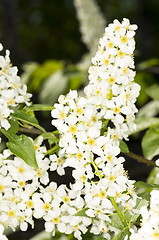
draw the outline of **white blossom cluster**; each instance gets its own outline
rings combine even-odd
[[[111,198],[114,198],[117,204],[119,205],[122,212],[129,210],[130,214],[133,214],[133,207],[135,206],[137,197],[133,189],[133,185],[134,181],[129,180],[124,170],[123,166],[124,158],[118,156],[120,152],[119,144],[119,140],[123,138],[127,139],[127,131],[135,129],[134,116],[137,110],[134,104],[139,93],[140,88],[139,85],[133,82],[135,73],[132,69],[134,68],[133,53],[135,46],[134,36],[137,25],[130,25],[129,19],[123,19],[122,23],[116,20],[105,29],[105,33],[99,44],[99,49],[92,61],[94,65],[89,70],[89,76],[90,82],[85,89],[86,97],[78,97],[76,91],[71,91],[65,96],[59,96],[59,103],[54,105],[55,109],[52,112],[52,124],[58,129],[61,136],[59,142],[61,159],[60,166],[64,168],[68,166],[73,168],[72,174],[76,182],[70,186],[70,190],[67,188],[67,196],[70,196],[70,192],[77,193],[69,198],[69,206],[76,205],[76,211],[85,207],[85,224],[83,221],[83,217],[74,215],[75,211],[71,211],[67,206],[65,214],[60,220],[64,222],[66,217],[68,223],[73,223],[77,222],[78,235],[75,230],[75,237],[81,240],[80,231],[85,234],[88,224],[92,227],[90,231],[94,234],[102,234],[107,239],[111,239],[110,233],[118,234],[119,230],[111,226],[111,216],[115,211]]]
[[[58,104],[55,104],[55,108],[51,113],[53,118],[52,123],[58,130],[60,134],[59,146],[60,148],[58,155],[54,154],[46,157],[46,148],[42,146],[42,139],[40,136],[35,144],[36,157],[39,168],[36,169],[28,165],[21,159],[17,157],[12,158],[9,150],[5,150],[0,156],[0,235],[3,240],[7,239],[3,234],[4,228],[10,227],[14,230],[18,225],[22,231],[26,231],[29,223],[34,228],[34,218],[45,220],[45,229],[54,235],[56,227],[60,232],[68,234],[74,233],[74,236],[79,240],[83,239],[81,235],[86,233],[90,228],[90,232],[96,235],[100,235],[109,240],[121,231],[111,224],[111,217],[117,214],[117,206],[122,216],[127,210],[132,215],[135,211],[134,207],[136,203],[137,196],[134,191],[134,181],[129,180],[123,166],[124,158],[119,156],[120,151],[119,144],[119,140],[123,138],[127,139],[127,130],[135,128],[134,121],[134,115],[137,110],[134,104],[139,91],[139,86],[132,81],[136,73],[132,70],[134,68],[133,55],[135,45],[134,38],[136,25],[130,25],[129,20],[125,19],[121,23],[116,20],[105,29],[105,34],[100,40],[99,49],[92,61],[94,65],[89,70],[89,74],[90,83],[85,89],[86,97],[78,97],[77,91],[71,91],[65,96],[60,95]],[[71,167],[74,181],[68,188],[65,184],[58,186],[54,181],[50,182],[48,171],[56,171],[61,176],[65,174],[65,167]]]
[[[130,240],[154,240],[159,239],[159,192],[158,190],[155,190],[151,191],[150,205],[150,209],[149,209],[145,206],[143,206],[140,210],[142,218],[141,227],[138,231],[133,229],[130,230],[132,233],[130,237]]]
[[[105,28],[106,23],[104,18],[95,0],[74,0],[74,4],[76,8],[77,14],[80,24],[80,30],[82,35],[82,39],[90,51],[94,53],[97,49],[98,43],[100,37],[103,33]]]
[[[6,54],[4,58],[1,54],[0,59],[0,128],[5,128],[5,130],[7,130],[11,127],[7,119],[8,117],[9,119],[10,114],[14,112],[15,106],[16,108],[19,104],[24,103],[29,106],[29,102],[31,95],[30,93],[27,93],[27,86],[21,84],[19,75],[18,77],[17,74],[17,67],[12,67],[11,61],[9,56],[10,54],[9,50],[6,50]],[[3,48],[1,44],[0,43],[0,52]]]

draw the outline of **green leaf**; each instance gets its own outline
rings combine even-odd
[[[37,111],[50,111],[54,109],[54,107],[49,105],[39,104],[35,104],[25,107],[26,112]]]
[[[10,132],[14,134],[16,134],[18,132],[19,126],[18,122],[17,121],[12,119],[8,119],[9,122],[11,126],[9,129]]]
[[[159,118],[154,118],[149,117],[145,118],[137,118],[135,121],[136,126],[136,130],[132,132],[127,133],[130,135],[146,129],[150,127],[151,126],[153,126],[159,124]]]
[[[84,77],[84,75],[80,72],[76,71],[76,72],[69,73],[67,74],[69,82],[69,89],[73,89],[72,90],[80,88],[81,84],[82,86],[82,81]]]
[[[159,101],[159,85],[157,84],[153,84],[153,85],[146,89],[146,92],[148,95],[149,96],[155,100]]]
[[[48,104],[52,105],[57,102],[58,97],[62,94],[65,94],[68,88],[68,77],[65,75],[64,74],[62,70],[59,70],[57,71],[47,79],[43,85],[39,95],[39,99],[42,104]]]
[[[129,149],[126,143],[122,140],[120,140],[119,145],[121,152],[129,153]]]
[[[87,216],[88,217],[85,212],[90,208],[87,208],[89,207],[85,208],[79,211],[74,215],[76,216]]]
[[[153,76],[153,74],[146,72],[138,72],[135,77],[135,82],[138,83],[141,87],[140,95],[139,95],[137,99],[137,103],[139,107],[143,106],[148,100],[149,98],[146,91],[147,88],[152,85],[153,82],[155,82],[155,80]]]
[[[52,145],[54,142],[55,144],[56,139],[57,139],[55,135],[53,133],[49,132],[43,134],[41,135],[45,141],[45,139],[48,139],[49,144]]]
[[[159,173],[159,168],[155,167],[150,173],[147,179],[147,183],[152,184],[159,184],[159,178],[157,176]]]
[[[159,65],[159,59],[157,58],[151,58],[153,59],[149,59],[138,64],[137,67],[139,70],[144,70],[153,66],[155,66]]]
[[[149,102],[140,109],[139,110],[136,116],[137,118],[141,118],[141,117],[143,118],[152,117],[156,116],[159,112],[159,102],[154,100],[152,100]]]
[[[141,199],[137,199],[136,206],[135,205],[134,209],[141,210],[139,209],[143,206],[147,206],[148,205],[148,201],[146,199],[142,198]],[[130,221],[131,222],[135,222],[140,215],[139,213],[135,213],[131,216]]]
[[[52,238],[52,234],[45,231],[43,231],[37,234],[33,237],[29,240],[51,240]]]
[[[125,228],[121,230],[112,240],[125,240],[123,239],[127,236],[125,235],[130,235],[130,231],[129,233],[128,228]]]
[[[16,141],[13,142],[13,141],[8,142],[7,145],[11,152],[22,159],[29,165],[35,168],[39,168],[38,167],[36,159],[34,147],[33,143],[27,136],[23,135],[19,136],[17,136]]]
[[[40,126],[37,119],[33,116],[30,114],[23,111],[17,110],[17,111],[11,114],[11,115],[13,118],[25,123],[33,126],[37,128],[38,130],[39,128],[42,132],[46,132],[45,129]]]
[[[118,214],[113,214],[115,215],[111,215],[110,219],[111,217],[111,226],[121,230],[125,227],[124,226]]]
[[[9,143],[8,141],[7,146],[13,154],[22,159],[29,165],[35,168],[39,168],[38,167],[35,154],[34,145],[33,143],[27,136],[23,135],[18,136],[12,133],[12,131],[7,131],[3,129],[0,129],[0,131],[9,139]]]
[[[53,74],[60,69],[62,69],[64,66],[64,62],[56,60],[48,60],[43,63],[43,64],[39,66],[32,72],[31,76],[31,80],[28,86],[28,91],[32,91],[37,92],[39,91],[42,85],[46,80],[49,77]]]
[[[158,127],[154,127],[150,129],[149,129],[144,136],[142,140],[142,146],[144,157],[150,160],[155,156],[159,154],[159,129]]]

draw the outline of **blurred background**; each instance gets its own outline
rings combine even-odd
[[[32,103],[52,104],[56,102],[60,94],[66,94],[71,89],[77,89],[82,92],[83,87],[87,84],[88,80],[87,71],[90,64],[90,60],[93,55],[87,45],[82,40],[80,29],[80,24],[77,17],[77,12],[73,0],[0,0],[0,41],[3,45],[5,49],[9,49],[11,53],[11,60],[13,64],[17,66],[23,82],[28,85],[28,91],[33,94]],[[96,0],[97,3],[107,25],[115,19],[121,21],[124,17],[130,19],[130,22],[138,25],[137,33],[135,38],[136,42],[135,61],[137,74],[136,75],[135,81],[141,85],[141,93],[137,101],[137,107],[140,109],[138,117],[151,117],[158,116],[159,112],[159,105],[156,101],[159,101],[159,43],[159,0]],[[150,172],[151,168],[131,160],[126,162],[126,169],[129,169],[129,174],[132,179],[141,180],[145,180]],[[129,143],[129,148],[142,156],[141,140],[145,132],[143,132],[132,137]],[[23,240],[30,239],[36,232],[41,230],[43,224],[39,221],[38,229],[26,234],[17,232],[8,239],[15,240],[20,238]],[[41,125],[48,131],[52,130],[50,114],[38,114],[38,119]],[[44,238],[37,237],[36,239],[51,239],[44,236]],[[158,92],[153,93],[156,88]],[[159,135],[158,137],[158,145],[159,143]]]
[[[2,42],[5,48],[10,49],[12,62],[21,69],[22,64],[28,61],[34,61],[41,63],[48,59],[64,59],[68,61],[74,62],[78,61],[87,50],[84,44],[82,43],[79,28],[79,23],[76,16],[76,11],[72,0],[1,0],[0,5],[0,42]],[[139,28],[136,38],[138,54],[136,60],[144,60],[153,57],[158,57],[159,51],[158,43],[159,37],[159,20],[158,16],[159,8],[159,0],[120,0],[122,1],[114,0],[96,0],[104,16],[108,23],[112,22],[115,18],[121,21],[123,17],[129,18],[131,22],[137,24]]]

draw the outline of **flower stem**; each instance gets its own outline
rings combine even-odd
[[[124,226],[128,228],[127,222],[126,221],[119,208],[117,205],[115,200],[114,197],[110,197],[111,202],[114,207],[116,210]]]
[[[93,166],[99,178],[102,179],[102,177],[100,173],[98,168],[94,162],[92,156],[90,156],[90,159]]]

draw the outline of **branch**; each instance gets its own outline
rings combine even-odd
[[[18,131],[26,133],[31,134],[39,135],[43,133],[41,130],[33,128],[27,128],[19,127],[19,130]]]
[[[136,160],[141,163],[143,163],[150,166],[158,167],[155,163],[154,161],[150,160],[147,159],[134,153],[130,152],[128,153],[122,153],[125,155],[131,158]]]

